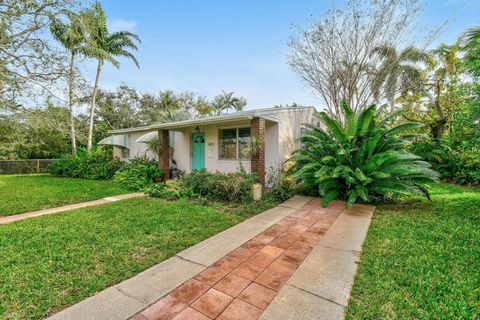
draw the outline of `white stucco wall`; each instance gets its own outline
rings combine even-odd
[[[313,119],[313,109],[309,108],[302,108],[297,110],[291,109],[285,111],[279,114],[279,158],[281,163],[285,162],[300,145],[298,139],[301,137],[302,125],[308,123],[312,123]]]

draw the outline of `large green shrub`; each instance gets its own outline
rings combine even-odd
[[[349,207],[360,199],[367,203],[378,197],[383,197],[391,195],[419,195],[428,196],[428,184],[437,180],[438,173],[430,168],[430,164],[406,150],[407,141],[413,135],[403,133],[413,131],[419,128],[420,124],[414,123],[404,123],[392,128],[388,128],[387,124],[394,115],[379,121],[375,105],[365,109],[358,114],[354,113],[347,104],[342,104],[344,121],[344,125],[336,119],[324,112],[319,113],[319,117],[326,129],[311,126],[302,138],[303,147],[295,152],[291,160],[296,162],[294,177],[296,182],[301,183],[310,188],[317,189],[319,194],[323,197],[322,204],[325,206],[334,199],[345,199]]]
[[[252,188],[253,184],[259,182],[258,176],[254,174],[250,174],[242,172],[234,173],[211,173],[204,170],[199,170],[185,176],[181,179],[181,183],[182,187],[188,188],[193,194],[210,199],[214,200],[234,202],[244,202],[252,200]]]
[[[445,139],[439,141],[435,141],[431,139],[421,139],[413,143],[411,147],[412,151],[431,163],[433,168],[440,173],[442,179],[452,181],[461,184],[471,184],[473,185],[480,184],[480,147],[474,146],[467,146],[465,149],[449,140]]]
[[[117,170],[118,170],[123,166],[122,162],[114,158],[111,150],[105,148],[99,147],[89,152],[85,149],[79,149],[76,154],[68,154],[53,163],[49,166],[49,170],[53,175],[67,177],[101,180],[111,179]]]
[[[138,157],[131,160],[115,173],[113,180],[120,185],[130,190],[139,191],[143,190],[147,186],[153,184],[155,179],[163,178],[164,172],[158,168],[158,164],[156,160],[149,159],[146,157]]]

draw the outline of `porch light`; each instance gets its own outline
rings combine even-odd
[[[195,133],[200,133],[200,129],[198,125],[197,125],[195,129]]]

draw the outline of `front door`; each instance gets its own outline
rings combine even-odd
[[[204,133],[194,133],[192,136],[192,170],[200,170],[205,168],[205,137]]]

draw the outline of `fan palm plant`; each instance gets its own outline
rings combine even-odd
[[[131,59],[138,68],[139,64],[135,57],[128,49],[138,50],[133,40],[140,42],[139,36],[133,33],[126,31],[121,31],[110,33],[107,27],[106,16],[104,11],[100,4],[96,2],[92,9],[84,12],[83,14],[88,24],[88,30],[89,34],[88,41],[88,46],[83,50],[86,55],[98,61],[95,82],[91,99],[91,105],[89,119],[87,149],[91,150],[92,146],[93,132],[93,127],[97,93],[101,73],[104,62],[107,61],[117,68],[120,66],[117,57],[123,56]]]
[[[86,33],[82,19],[80,15],[70,11],[66,13],[68,20],[67,24],[56,17],[53,17],[51,21],[50,28],[53,37],[63,45],[70,53],[70,61],[68,77],[68,101],[70,117],[70,125],[71,137],[72,153],[76,154],[76,136],[74,116],[74,105],[73,101],[74,81],[75,60],[78,54],[82,52],[85,48],[86,37]]]
[[[417,123],[404,123],[388,129],[387,123],[399,113],[395,113],[382,120],[378,121],[376,108],[373,104],[356,115],[347,104],[343,102],[342,107],[344,114],[345,122],[343,126],[338,120],[324,112],[319,113],[319,117],[326,129],[311,126],[301,139],[304,147],[296,151],[291,158],[296,164],[294,171],[294,178],[297,183],[303,183],[305,187],[318,189],[319,194],[323,197],[321,204],[325,206],[334,199],[345,199],[349,208],[360,199],[367,203],[378,196],[397,195],[420,195],[429,197],[428,184],[437,181],[438,173],[430,168],[430,165],[419,157],[407,151],[405,147],[409,139],[417,135],[408,133],[416,130],[422,125]]]

